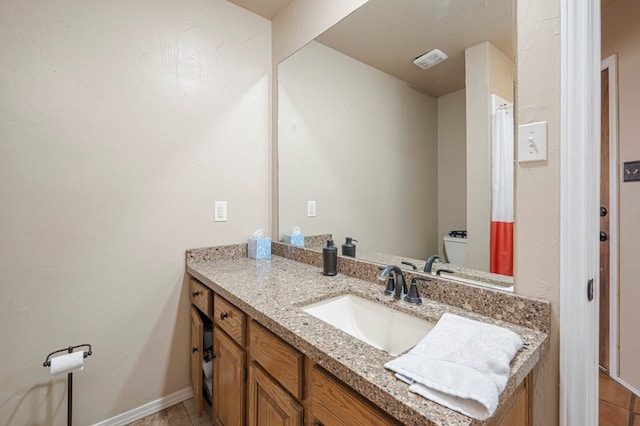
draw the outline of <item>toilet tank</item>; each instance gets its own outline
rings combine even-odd
[[[444,236],[444,240],[445,252],[447,259],[448,263],[460,266],[467,266],[467,238],[455,237]]]

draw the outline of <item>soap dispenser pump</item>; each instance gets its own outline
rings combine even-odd
[[[342,246],[342,254],[343,256],[356,257],[356,247],[353,243],[353,241],[357,242],[357,240],[356,240],[351,237],[346,237],[346,241],[345,242]]]
[[[327,246],[323,248],[323,270],[324,275],[331,276],[335,276],[337,273],[337,248],[334,244],[334,240],[327,240]]]

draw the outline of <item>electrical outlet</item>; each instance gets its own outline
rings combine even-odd
[[[307,216],[310,217],[315,217],[316,215],[316,202],[315,200],[311,201],[311,200],[307,202]]]
[[[625,162],[623,172],[623,182],[636,181],[640,181],[640,161],[635,161],[631,162]]]
[[[214,204],[214,222],[223,222],[227,221],[227,202],[225,201],[216,201]]]

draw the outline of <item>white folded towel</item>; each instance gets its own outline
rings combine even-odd
[[[395,372],[398,379],[410,384],[409,390],[466,415],[481,420],[485,420],[493,415],[498,405],[500,393],[504,390],[509,376],[511,360],[522,346],[522,341],[518,335],[511,331],[500,327],[475,321],[454,315],[445,313],[428,335],[406,354],[386,363],[385,367]]]

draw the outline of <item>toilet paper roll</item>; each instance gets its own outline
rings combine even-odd
[[[63,374],[78,370],[82,370],[83,368],[84,356],[83,351],[79,351],[55,357],[51,358],[50,365],[51,375]]]

